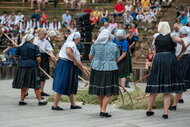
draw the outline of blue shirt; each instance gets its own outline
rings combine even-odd
[[[116,58],[117,60],[120,56],[120,54],[119,49],[117,45],[111,42],[109,42],[105,44],[93,44],[91,45],[90,54],[88,55],[93,56],[93,58],[91,64],[91,68],[98,71],[109,71],[118,70],[118,66],[116,62]]]
[[[186,16],[182,17],[180,17],[180,22],[183,26],[184,25],[188,23],[188,17]]]
[[[124,39],[123,39],[120,41],[115,37],[113,41],[113,43],[117,44],[119,47],[121,52],[127,52],[128,50],[128,41]]]
[[[71,21],[71,16],[69,15],[63,14],[62,16],[62,20],[63,19],[67,21]],[[64,21],[61,22],[64,23]]]
[[[11,58],[14,54],[15,56],[16,48],[11,48],[13,49],[9,49],[6,51]]]
[[[38,47],[33,44],[29,42],[27,42],[22,45],[23,46],[18,47],[16,52],[15,56],[19,57],[19,67],[33,67],[37,66],[36,56],[37,57],[41,56],[40,55],[40,52]]]

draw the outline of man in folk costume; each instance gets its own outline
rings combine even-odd
[[[32,18],[32,20],[30,20],[29,24],[29,28],[33,28],[36,29],[40,28],[39,25],[40,27],[39,22],[38,20],[37,22],[35,18]]]
[[[181,55],[181,51],[183,50],[181,45],[179,44],[177,44],[176,52],[176,56],[180,56],[179,55],[181,56],[179,59],[178,62],[179,72],[181,77],[181,81],[182,83],[186,83],[186,87],[187,89],[190,88],[189,85],[190,84],[186,81],[190,81],[189,75],[189,71],[190,65],[189,66],[190,60],[190,56],[189,58],[190,50],[190,36],[188,36],[190,29],[190,28],[186,26],[182,26],[179,30],[180,35],[181,39],[184,43],[187,48],[185,49],[184,50],[184,54],[183,52],[182,56]],[[182,93],[176,93],[174,98],[174,102],[173,102],[172,106],[169,107],[169,110],[175,110],[173,111],[177,110],[177,105],[180,99],[181,97],[182,99]],[[186,79],[186,75],[188,75],[187,77]]]
[[[53,22],[51,24],[51,30],[59,31],[61,28],[61,24],[57,19],[55,16],[53,19]]]
[[[53,54],[53,49],[49,41],[45,39],[47,38],[45,38],[47,34],[47,33],[46,29],[42,28],[40,29],[38,29],[38,36],[39,37],[35,38],[34,43],[36,45],[40,48],[41,56],[41,60],[40,67],[45,71],[46,71],[48,74],[50,70],[49,63],[49,58],[53,59],[54,55]],[[48,94],[44,92],[44,88],[46,79],[48,79],[48,77],[42,72],[40,73],[41,87],[41,95],[44,96],[49,96]],[[45,51],[49,53],[50,55],[51,53],[51,58],[46,52],[45,54]]]
[[[19,32],[24,35],[25,34],[29,31],[29,22],[25,17],[22,22],[19,23]]]
[[[42,25],[42,28],[45,28],[46,30],[50,30],[51,26],[51,24],[47,18],[46,23],[45,21]]]

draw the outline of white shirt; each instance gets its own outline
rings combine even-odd
[[[141,20],[145,19],[145,16],[141,14],[138,14],[136,17],[137,20]]]
[[[48,51],[47,52],[52,52],[53,51],[53,49],[49,41],[45,39],[44,40],[40,40],[38,37],[35,38],[33,43],[39,47],[41,53],[45,53],[42,50]],[[42,50],[41,49],[42,49]]]
[[[61,23],[58,21],[57,23],[53,22],[50,24],[50,29],[53,30],[60,30],[61,28]]]
[[[180,53],[182,48],[182,46],[181,45],[177,43],[176,52],[175,53],[177,57]],[[189,36],[181,39],[183,40],[183,41],[186,47],[190,42],[190,37]],[[184,56],[186,54],[190,54],[190,47],[189,45],[184,53]]]
[[[16,15],[15,18],[16,21],[21,22],[23,19],[24,15]]]
[[[80,61],[80,53],[77,48],[75,43],[72,41],[70,42],[68,42],[64,43],[59,53],[59,57],[62,58],[67,59],[71,61],[72,61],[67,54],[66,51],[67,48],[71,48],[75,57],[77,60],[78,61]]]
[[[128,10],[129,12],[132,11],[133,6],[131,5],[127,6],[129,5],[126,5],[125,8],[126,13]]]
[[[35,22],[34,22],[31,20],[30,19],[29,25],[29,29],[32,28],[36,28],[34,27],[40,28],[39,23],[39,21]]]

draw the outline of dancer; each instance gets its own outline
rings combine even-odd
[[[122,87],[125,87],[126,79],[128,72],[127,58],[128,46],[128,42],[126,39],[125,41],[124,34],[123,30],[117,30],[116,35],[116,36],[113,41],[113,42],[119,46],[120,52],[120,56],[118,60],[117,61],[119,69],[118,71],[119,83]]]
[[[39,75],[38,64],[39,64],[41,60],[40,56],[40,52],[38,48],[38,47],[33,44],[32,44],[34,37],[32,34],[26,34],[23,38],[22,42],[18,48],[17,47],[16,56],[15,54],[16,59],[19,59],[19,63],[18,68],[16,75],[12,84],[13,86],[13,88],[21,89],[21,94],[20,98],[19,105],[27,105],[26,101],[25,103],[24,100],[26,91],[30,88],[34,89],[36,95],[39,102],[38,105],[40,106],[45,105],[48,103],[42,99],[40,92],[40,84]]]
[[[53,49],[49,41],[48,42],[45,38],[47,34],[47,32],[45,28],[40,28],[42,29],[38,29],[38,37],[34,40],[34,44],[38,46],[39,46],[41,54],[41,58],[40,67],[42,67],[43,71],[44,69],[49,75],[50,70],[49,59],[50,57],[53,61],[54,60]],[[48,77],[42,72],[40,72],[41,89],[41,96],[49,96],[49,94],[45,93],[44,90],[46,79],[48,79]],[[50,54],[51,54],[51,58],[47,53],[43,52],[46,51]]]
[[[78,93],[77,92],[78,86],[78,67],[86,76],[87,74],[85,70],[84,71],[83,65],[80,59],[80,54],[78,50],[77,49],[76,44],[80,42],[80,40],[81,36],[79,32],[75,32],[71,34],[70,34],[66,41],[63,45],[59,53],[59,59],[57,62],[54,73],[53,89],[56,93],[55,92],[54,102],[52,108],[52,110],[58,110],[60,111],[64,109],[58,106],[58,105],[61,95],[66,95],[69,97],[71,104],[70,109],[81,109],[81,107],[75,104],[74,98],[74,94]]]
[[[111,35],[109,30],[107,29],[105,29],[101,31],[96,41],[92,44],[89,56],[89,59],[92,60],[91,67],[92,69],[90,79],[89,94],[93,95],[97,95],[97,97],[100,107],[100,113],[99,115],[103,117],[111,117],[111,115],[106,112],[107,106],[109,103],[110,97],[113,95],[118,95],[119,93],[119,88],[117,71],[118,69],[117,62],[116,62],[119,58],[120,57],[120,53],[119,49],[116,44],[112,43],[110,39]]]
[[[189,75],[189,71],[188,68],[190,68],[189,62],[190,56],[189,58],[190,50],[190,46],[187,45],[189,45],[190,43],[190,36],[188,36],[190,28],[186,26],[182,26],[179,30],[180,36],[182,41],[184,42],[185,46],[187,46],[188,46],[187,48],[185,52],[184,52],[182,56],[178,61],[179,70],[181,78],[181,82],[186,83],[188,89],[189,87],[187,82],[184,82],[188,79],[189,81],[189,77],[187,76],[186,80],[185,79],[185,75],[188,75]],[[182,93],[176,93],[174,98],[174,102],[173,102],[172,106],[169,107],[169,110],[173,110],[176,111],[177,109],[177,105],[180,99],[181,97],[182,99]],[[182,50],[182,46],[178,44],[177,45],[176,54],[179,55]]]
[[[185,46],[183,42],[180,38],[176,36],[172,36],[169,24],[168,22],[160,22],[158,25],[158,29],[159,35],[158,33],[156,38],[154,42],[156,50],[156,55],[153,61],[152,69],[151,70],[150,75],[147,82],[146,93],[150,93],[150,95],[148,98],[148,106],[146,114],[147,116],[151,116],[155,114],[152,110],[152,107],[154,103],[156,97],[158,93],[163,93],[164,95],[164,113],[162,117],[165,119],[168,119],[168,109],[170,105],[170,93],[180,92],[184,92],[186,89],[184,84],[180,82],[180,76],[178,72],[177,60],[175,54],[175,45],[176,47],[175,41],[183,46]]]

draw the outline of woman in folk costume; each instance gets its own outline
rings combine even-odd
[[[180,37],[174,36],[169,32],[171,32],[170,27],[168,22],[160,22],[158,25],[158,32],[159,32],[155,38],[154,44],[155,46],[156,51],[156,55],[154,59],[150,75],[147,81],[146,92],[146,93],[150,93],[150,96],[148,98],[148,106],[146,114],[147,116],[151,116],[155,114],[152,110],[152,107],[154,103],[156,97],[158,93],[163,93],[164,95],[164,113],[162,117],[165,119],[169,118],[168,117],[168,109],[170,105],[170,93],[180,92],[184,92],[186,89],[184,84],[180,82],[180,76],[178,72],[177,60],[175,54],[175,52],[176,42],[184,46],[184,44]]]
[[[190,80],[189,74],[190,70],[189,72],[190,64],[189,65],[190,61],[190,45],[189,47],[190,41],[190,36],[188,36],[190,28],[186,26],[182,26],[179,30],[181,39],[181,41],[183,41],[185,46],[188,46],[186,50],[183,54],[179,59],[178,62],[179,72],[181,77],[181,81],[182,83],[186,83],[186,88],[189,89],[190,87],[188,81],[187,83],[187,79]],[[173,105],[169,107],[169,110],[174,110],[174,112],[177,108],[177,105],[179,101],[179,99],[182,97],[182,93],[176,93],[174,99]],[[181,45],[177,44],[176,52],[176,56],[178,56],[182,50],[183,50]],[[187,75],[189,76],[186,76]]]
[[[97,97],[100,107],[100,113],[99,115],[103,117],[111,117],[111,115],[106,112],[107,105],[109,104],[110,97],[113,95],[118,95],[119,93],[119,88],[118,77],[117,73],[118,69],[117,62],[115,62],[119,59],[120,55],[119,47],[110,40],[111,36],[110,31],[107,29],[103,29],[105,30],[102,30],[94,44],[92,44],[89,56],[89,59],[92,60],[91,65],[92,70],[91,73],[90,79],[89,94],[93,95],[97,95]]]
[[[61,97],[61,95],[66,95],[69,97],[71,104],[70,109],[81,109],[81,107],[76,105],[74,99],[74,94],[78,93],[77,92],[78,86],[78,69],[80,69],[86,76],[87,74],[83,67],[83,65],[80,59],[80,54],[78,50],[77,49],[76,44],[80,42],[80,40],[81,36],[79,32],[75,32],[71,34],[70,34],[66,41],[63,45],[59,53],[59,59],[57,62],[54,73],[53,89],[56,93],[54,98],[54,102],[52,108],[52,110],[62,110],[64,109],[60,107],[59,108],[58,103]]]
[[[53,61],[54,59],[55,58],[53,53],[53,49],[49,41],[45,38],[47,34],[47,32],[45,28],[40,28],[42,29],[38,29],[38,36],[39,37],[35,38],[34,43],[36,45],[39,47],[41,54],[41,59],[40,66],[43,70],[49,74],[50,70],[49,59],[50,57]],[[48,80],[48,77],[42,72],[40,72],[41,89],[41,95],[44,96],[49,96],[49,94],[45,93],[44,90],[45,82],[47,78]],[[45,52],[45,51],[49,53],[50,54],[52,55],[50,56],[46,53]]]
[[[125,33],[124,35],[123,30],[117,30],[116,35],[116,36],[113,41],[113,42],[119,46],[120,52],[120,56],[118,60],[117,61],[119,69],[118,71],[119,83],[122,87],[125,87],[126,79],[126,78],[128,74],[127,56],[128,48],[128,42],[129,41],[125,40],[124,36],[125,38]]]
[[[46,105],[47,103],[46,101],[42,100],[42,98],[40,92],[40,80],[38,66],[41,60],[40,55],[41,55],[38,47],[33,44],[33,42],[34,36],[31,34],[26,34],[23,38],[22,42],[18,48],[17,49],[15,57],[19,60],[18,70],[17,71],[16,75],[12,84],[13,86],[13,88],[21,89],[21,94],[20,98],[19,105],[27,105],[26,101],[25,103],[24,100],[26,91],[30,88],[34,89],[34,90],[39,101],[38,105]]]

